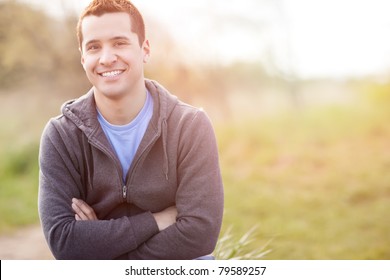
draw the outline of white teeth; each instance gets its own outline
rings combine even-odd
[[[118,75],[122,73],[124,71],[115,70],[117,71],[113,71],[101,73],[102,76],[105,77],[113,77]]]

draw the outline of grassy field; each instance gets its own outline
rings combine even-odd
[[[269,259],[390,259],[390,225],[388,215],[390,211],[390,128],[389,123],[390,111],[383,107],[363,104],[356,106],[327,106],[301,110],[286,111],[266,117],[233,119],[224,123],[215,123],[219,145],[226,199],[223,232],[231,226],[233,235],[239,238],[256,225],[256,239],[247,249],[253,250],[268,244],[266,248],[272,250],[264,258]],[[59,101],[53,101],[55,106],[44,113],[37,110],[36,103],[23,111],[24,115],[11,107],[30,102],[20,98],[19,102],[3,102],[0,114],[0,234],[24,225],[38,222],[36,199],[37,195],[38,173],[37,159],[39,135],[47,118],[58,112]]]
[[[27,225],[38,221],[37,208],[37,204],[38,168],[37,164],[38,144],[32,144],[28,147],[24,147],[18,151],[6,151],[2,150],[0,155],[2,159],[7,159],[6,161],[2,160],[0,164],[0,211],[1,215],[0,222],[0,233],[9,231],[21,226]]]
[[[329,107],[305,112],[292,112],[266,119],[242,121],[218,128],[222,167],[226,190],[226,214],[223,226],[234,225],[239,236],[254,225],[258,226],[258,237],[253,247],[260,247],[270,241],[268,248],[272,250],[265,258],[270,259],[390,259],[390,226],[388,214],[390,210],[390,151],[388,147],[390,138],[389,114],[382,110],[366,107]]]
[[[49,98],[41,93],[48,90],[40,87],[30,87],[27,94],[24,90],[18,90],[7,93],[0,92],[0,208],[0,234],[9,232],[19,227],[38,222],[37,204],[38,182],[38,155],[40,135],[47,120],[51,117],[59,113],[59,107],[61,103],[61,97],[55,96]]]

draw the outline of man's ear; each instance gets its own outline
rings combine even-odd
[[[143,52],[143,62],[146,63],[149,61],[150,55],[150,45],[149,40],[146,39],[143,44],[142,46]]]
[[[85,62],[82,50],[81,49],[80,47],[79,49],[81,58],[80,61],[85,71],[84,63],[85,65]]]

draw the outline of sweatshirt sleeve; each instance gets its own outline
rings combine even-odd
[[[119,258],[134,249],[158,232],[158,227],[151,213],[145,212],[135,216],[109,220],[89,221],[76,221],[71,206],[71,199],[75,197],[79,198],[84,191],[74,155],[70,144],[65,142],[66,133],[61,132],[61,127],[54,125],[52,120],[46,127],[41,139],[39,162],[40,166],[38,204],[39,214],[45,237],[55,258],[60,259],[110,259]]]
[[[163,231],[155,235],[139,247],[128,254],[129,259],[192,259],[212,253],[218,239],[222,221],[224,200],[223,195],[223,186],[220,171],[217,146],[213,128],[206,114],[202,111],[198,111],[182,128],[178,152],[178,161],[177,168],[178,186],[176,196],[176,205],[178,212],[177,222]]]

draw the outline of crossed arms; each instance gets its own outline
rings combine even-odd
[[[92,207],[90,207],[87,203],[80,199],[74,198],[72,200],[72,208],[75,213],[75,219],[78,221],[91,221],[98,220],[95,212]],[[156,221],[156,222],[160,232],[176,222],[177,213],[177,209],[174,205],[159,212],[153,213],[152,214]]]

